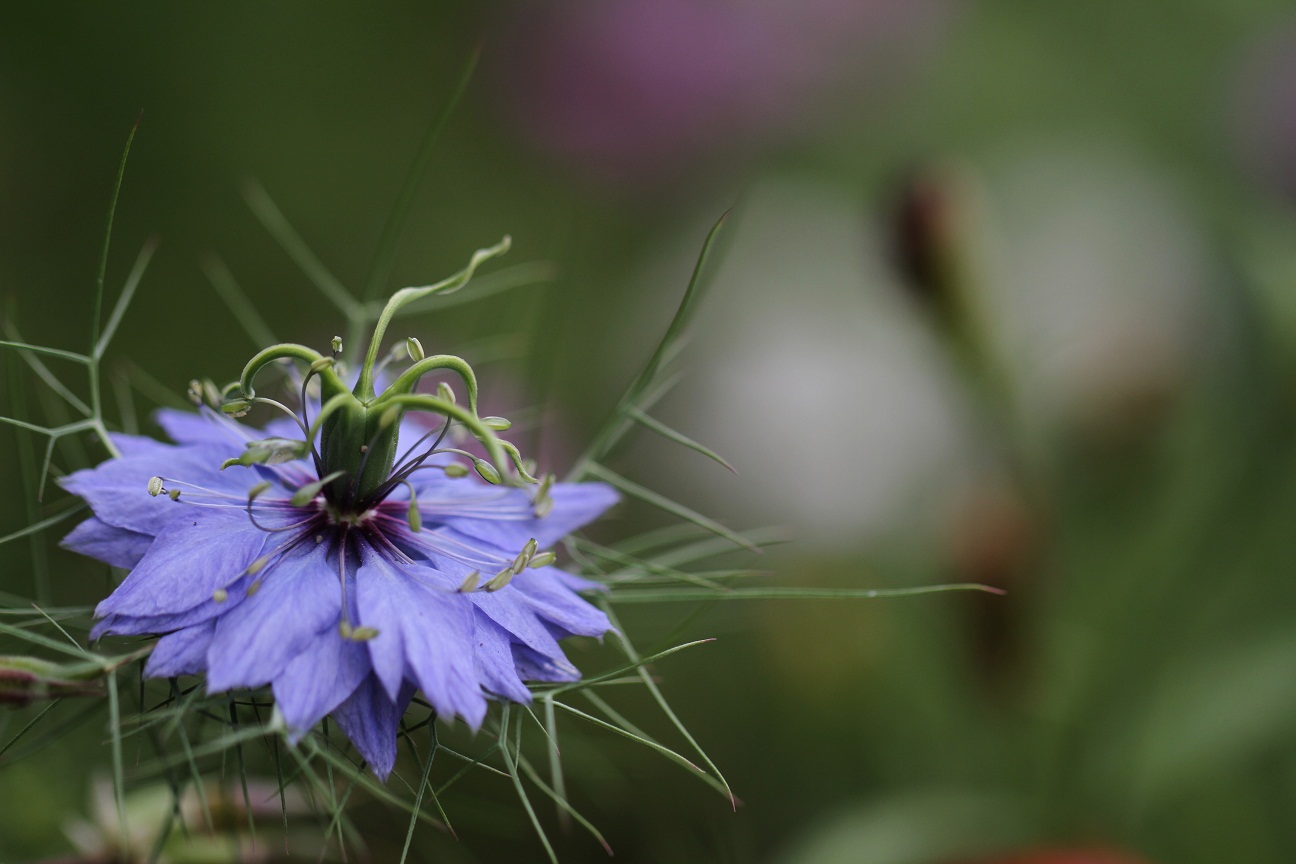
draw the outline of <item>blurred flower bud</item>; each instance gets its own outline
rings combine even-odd
[[[1121,851],[1109,848],[1069,849],[1063,847],[1053,849],[1041,849],[959,863],[962,864],[1151,864],[1146,859]]]
[[[89,679],[85,666],[68,667],[26,656],[0,656],[0,705],[23,707],[37,701],[66,696],[103,696],[103,689]]]
[[[930,309],[944,328],[965,339],[969,337],[967,315],[978,272],[978,253],[975,235],[978,191],[972,173],[967,169],[951,162],[922,166],[912,171],[902,184],[890,215],[891,231],[891,255],[894,265],[906,288]]]

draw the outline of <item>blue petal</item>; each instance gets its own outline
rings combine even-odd
[[[380,682],[373,676],[368,676],[352,694],[333,711],[333,715],[344,732],[378,778],[385,781],[395,763],[399,723],[412,698],[413,688],[405,685],[394,700],[389,698]]]
[[[513,660],[519,676],[526,680],[548,682],[567,682],[580,680],[580,672],[564,657],[549,657],[533,651],[525,646],[514,643],[513,648]]]
[[[148,482],[154,476],[170,477],[240,497],[246,496],[247,476],[218,471],[225,451],[203,446],[173,447],[140,438],[143,453],[105,461],[95,468],[78,471],[59,481],[64,488],[86,500],[98,518],[110,525],[154,536],[188,509],[164,495],[155,497],[148,494]]]
[[[577,484],[555,484],[550,493],[554,503],[551,511],[542,519],[536,519],[531,513],[531,505],[523,490],[512,490],[510,495],[492,507],[496,515],[475,515],[471,517],[458,517],[443,513],[426,512],[425,519],[442,521],[468,535],[486,541],[506,550],[519,549],[530,539],[534,538],[543,550],[574,531],[593,521],[618,501],[619,496],[613,488],[603,483],[581,483]]]
[[[439,715],[449,718],[457,714],[476,729],[485,717],[486,704],[473,663],[473,605],[466,596],[457,592],[458,580],[420,563],[394,563],[370,547],[364,546],[357,576],[357,597],[361,623],[380,632],[367,643],[375,674],[390,695],[394,695],[408,669]]]
[[[513,654],[513,643],[507,631],[476,609],[474,617],[474,660],[478,676],[487,690],[518,702],[531,702],[531,693],[519,676]]]
[[[210,409],[203,408],[200,413],[164,408],[154,412],[153,418],[170,439],[180,444],[210,444],[228,448],[232,445],[239,446],[247,438],[240,434],[238,426],[233,421],[218,415]]]
[[[218,692],[235,687],[252,687],[268,683],[277,676],[294,657],[306,649],[325,629],[338,626],[341,609],[341,592],[337,568],[327,560],[331,544],[307,542],[305,546],[290,552],[257,574],[262,587],[229,612],[219,617],[215,636],[208,654],[208,692]]]
[[[91,517],[80,524],[60,542],[63,547],[99,560],[116,567],[129,569],[137,565],[155,539],[151,536],[111,526],[97,518]]]
[[[156,644],[145,667],[145,676],[150,677],[170,677],[199,674],[206,668],[205,657],[215,629],[215,621],[208,622],[176,631],[162,637]]]
[[[613,629],[605,614],[563,584],[562,576],[567,574],[555,567],[544,567],[536,569],[528,569],[513,579],[505,590],[515,590],[526,596],[529,609],[538,616],[557,625],[568,634],[587,636],[601,636]]]
[[[513,640],[527,645],[542,654],[553,655],[562,653],[556,641],[537,616],[537,609],[530,596],[514,589],[511,584],[503,589],[495,592],[476,591],[467,595],[478,609],[510,634]],[[514,579],[526,578],[529,574],[524,573]]]
[[[210,598],[194,607],[179,613],[148,616],[137,616],[113,614],[98,620],[91,632],[91,639],[96,640],[106,634],[126,636],[165,633],[203,623],[228,612],[245,598],[247,589],[254,580],[252,575],[245,575],[227,588],[227,600],[219,601]]]
[[[216,589],[224,589],[244,576],[249,565],[261,555],[268,535],[254,526],[242,510],[186,507],[183,514],[159,534],[141,561],[114,592],[96,608],[96,617],[118,614],[140,617],[183,612],[211,599]]]
[[[368,653],[362,644],[341,637],[335,627],[319,635],[274,678],[272,687],[276,702],[290,730],[289,742],[297,742],[320,720],[350,696],[371,671]]]

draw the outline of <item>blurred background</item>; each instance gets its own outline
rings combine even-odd
[[[526,417],[531,446],[560,475],[650,351],[671,315],[709,225],[732,206],[712,290],[686,355],[690,373],[659,409],[661,419],[726,455],[739,476],[661,440],[637,442],[613,466],[738,529],[778,526],[794,540],[760,556],[763,584],[851,588],[979,581],[1008,591],[878,601],[775,601],[625,608],[623,622],[641,641],[717,637],[655,666],[666,694],[742,799],[738,807],[648,750],[592,732],[570,750],[572,796],[624,861],[813,864],[1200,864],[1296,861],[1296,209],[1296,15],[1284,0],[1048,3],[999,0],[565,0],[561,2],[449,4],[4,4],[0,28],[0,314],[29,341],[84,351],[102,227],[121,146],[141,109],[108,264],[111,298],[150,235],[162,242],[108,361],[114,407],[143,417],[201,375],[228,381],[256,348],[210,280],[235,279],[279,339],[326,345],[338,318],[251,212],[239,190],[255,179],[341,283],[360,290],[408,164],[477,45],[481,63],[429,166],[385,290],[438,279],[507,232],[536,282],[416,322],[427,350],[461,352],[485,374],[488,410]],[[109,860],[101,783],[108,757],[99,723],[0,771],[0,860]],[[420,830],[411,861],[542,861],[542,852],[508,785],[486,778],[444,803],[459,835]],[[57,604],[92,602],[104,593],[103,571],[53,546],[61,527],[39,542],[0,546],[0,590]],[[0,536],[53,511],[24,491],[37,442],[0,429]],[[359,794],[352,807],[375,862],[398,858],[406,817]],[[5,356],[2,407],[59,422],[39,381]],[[606,859],[588,835],[553,829],[564,862]],[[605,534],[624,537],[655,524],[653,513],[626,507]],[[218,848],[202,861],[278,859],[283,850],[263,842],[255,852]],[[73,440],[55,455],[64,469],[101,455]],[[3,709],[3,741],[36,714]],[[35,565],[55,575],[47,590],[30,582]]]

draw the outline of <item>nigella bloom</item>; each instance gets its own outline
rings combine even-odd
[[[378,347],[394,311],[407,301],[462,286],[478,262],[503,250],[505,244],[478,253],[467,270],[436,286],[399,292],[383,311],[353,390],[341,383],[335,354],[325,357],[301,345],[277,345],[258,354],[219,401],[195,414],[164,409],[156,417],[174,445],[136,436],[115,436],[121,456],[63,479],[63,486],[88,501],[94,513],[65,539],[65,546],[131,572],[99,607],[93,635],[160,635],[144,672],[153,678],[204,673],[209,693],[268,685],[291,738],[299,738],[330,713],[377,775],[385,778],[394,764],[399,720],[418,689],[442,719],[458,717],[479,728],[491,697],[528,702],[526,681],[555,682],[580,678],[558,644],[570,635],[601,636],[610,629],[606,616],[577,593],[598,586],[555,567],[548,547],[604,512],[617,498],[607,485],[536,482],[513,446],[495,436],[507,423],[477,416],[473,370],[456,356],[428,356],[410,339],[411,366],[378,392]],[[255,394],[251,383],[261,369],[287,360],[301,362],[299,413]],[[465,407],[444,384],[435,396],[415,391],[422,375],[452,371],[468,390]],[[265,403],[295,416],[252,430],[233,418]]]

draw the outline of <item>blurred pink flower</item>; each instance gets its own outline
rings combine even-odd
[[[993,857],[976,862],[976,864],[1149,864],[1145,859],[1107,847],[1105,848],[1063,848],[1041,849],[998,857]]]
[[[608,180],[644,180],[672,172],[707,152],[748,148],[755,142],[785,136],[814,117],[812,100],[827,88],[877,59],[886,47],[901,48],[909,36],[930,30],[951,0],[803,0],[797,3],[709,0],[568,0],[529,8],[518,16],[511,46],[508,88],[516,117],[534,143]]]
[[[1268,190],[1296,200],[1296,26],[1290,26],[1270,35],[1257,46],[1243,70],[1238,105],[1238,142],[1248,169]]]

